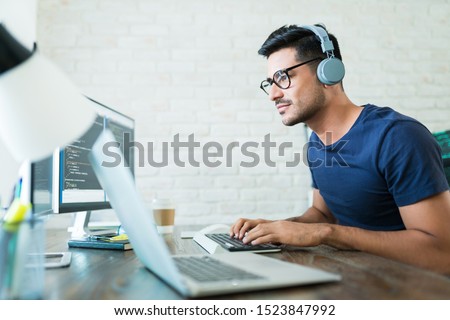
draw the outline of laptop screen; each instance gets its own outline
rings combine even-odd
[[[185,290],[179,273],[164,241],[158,233],[151,213],[147,210],[136,189],[133,177],[129,169],[123,165],[111,166],[103,165],[111,162],[103,152],[103,146],[107,144],[115,141],[114,137],[108,129],[100,135],[93,147],[89,155],[89,159],[100,183],[105,191],[131,243],[136,254],[145,265],[149,269],[174,287],[181,291]]]

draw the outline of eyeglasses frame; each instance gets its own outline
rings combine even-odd
[[[264,91],[268,96],[269,94],[270,93],[266,91],[263,86],[263,83],[268,82],[271,87],[274,83],[278,87],[283,90],[288,89],[291,85],[291,79],[288,73],[290,71],[301,66],[309,63],[314,61],[324,59],[320,57],[315,57],[317,58],[311,59],[306,61],[290,67],[283,69],[278,70],[274,72],[273,76],[277,73],[281,72],[286,74],[288,78],[289,83],[287,87],[283,88],[278,83],[273,80],[273,78],[268,78],[263,80],[260,85],[260,89]]]

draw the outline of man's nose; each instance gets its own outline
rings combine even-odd
[[[269,94],[269,98],[272,102],[273,101],[277,100],[284,96],[283,90],[279,88],[276,84],[272,84],[272,85],[270,88]]]

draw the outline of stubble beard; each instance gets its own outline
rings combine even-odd
[[[304,123],[311,119],[320,112],[325,103],[325,97],[322,91],[317,88],[313,92],[306,97],[301,98],[294,102],[295,101],[290,100],[291,104],[286,112],[282,116],[282,123],[287,126],[291,126],[295,125],[299,123]],[[313,97],[313,100],[309,99],[309,97]]]

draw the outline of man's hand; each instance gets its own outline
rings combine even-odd
[[[238,239],[242,240],[247,232],[258,225],[270,222],[272,222],[271,220],[259,219],[248,219],[240,218],[231,226],[230,231],[230,236]]]
[[[325,224],[308,224],[283,220],[278,220],[280,221],[269,222],[258,224],[249,231],[247,233],[243,239],[243,243],[249,243],[253,245],[268,243],[279,243],[289,245],[307,247],[320,245],[327,233],[331,231],[329,225]]]

